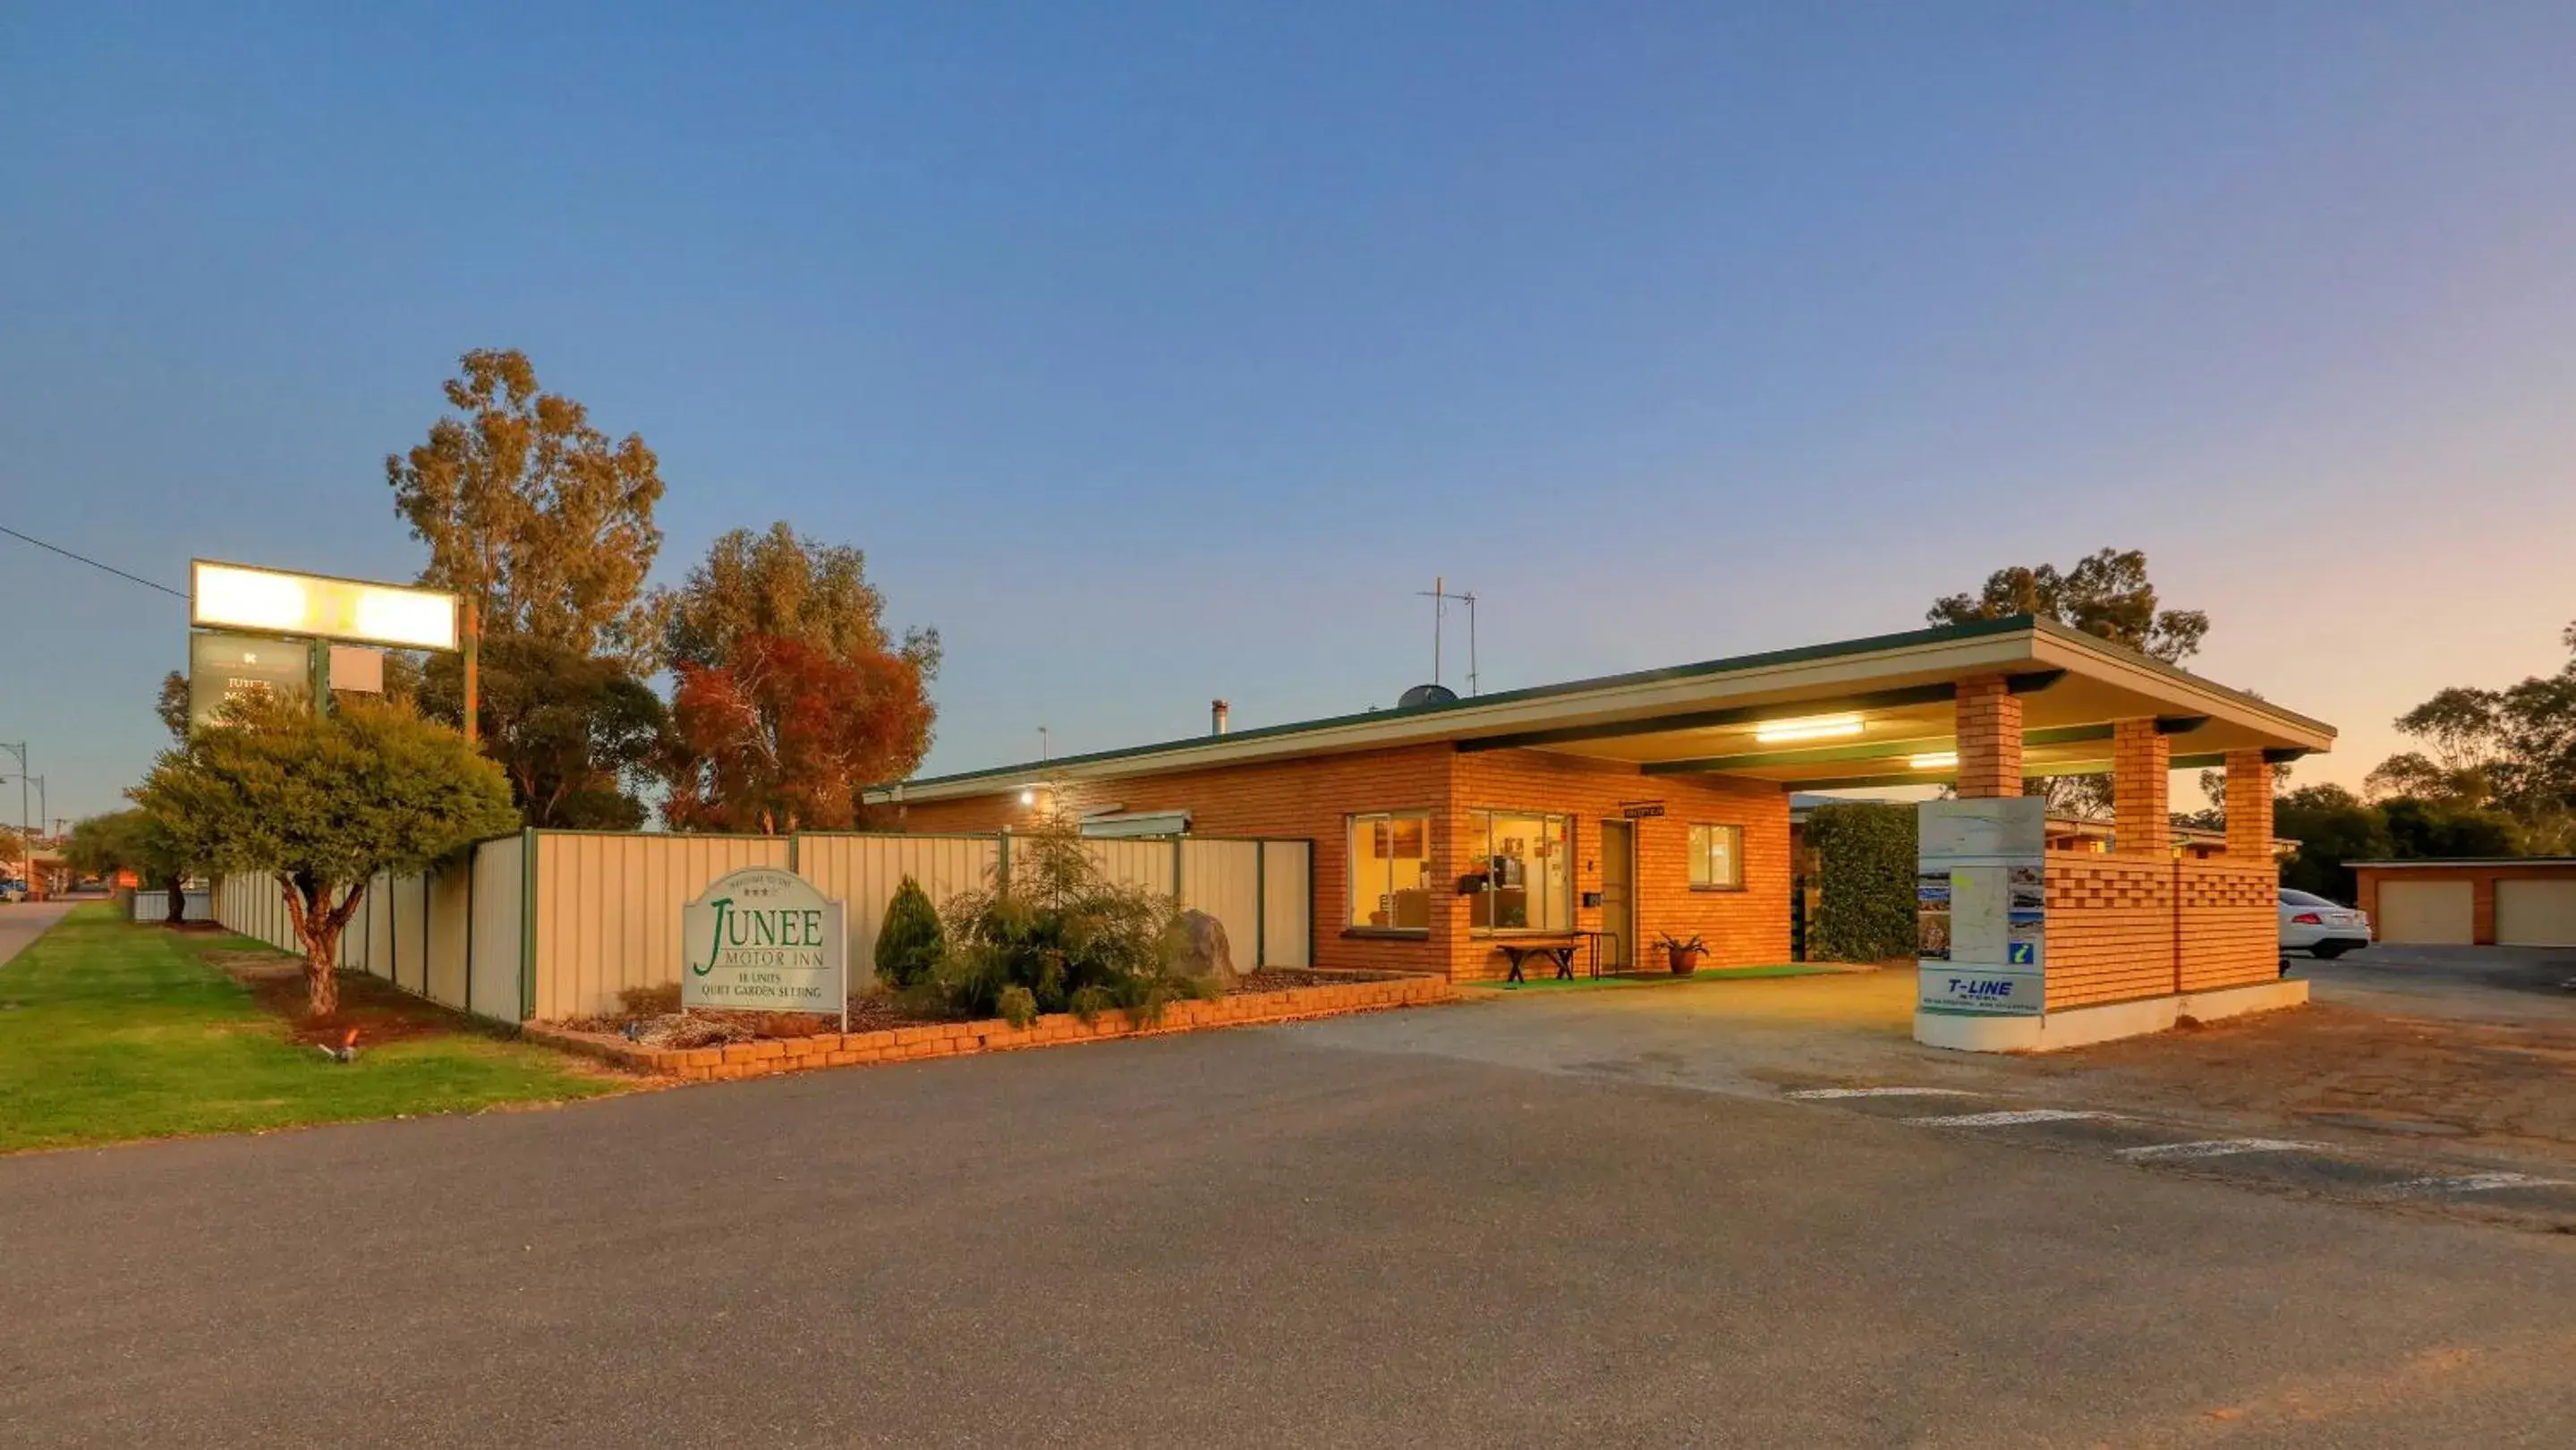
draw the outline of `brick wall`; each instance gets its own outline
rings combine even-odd
[[[2275,980],[2278,975],[2276,876],[2270,864],[2214,860],[2179,860],[2151,855],[2051,853],[2047,860],[2046,1007],[2054,1010]]]
[[[2198,991],[2276,980],[2279,976],[2278,876],[2268,859],[2253,863],[2222,859],[2177,861],[2176,870],[2182,922],[2178,936],[2183,990]]]
[[[1623,802],[1662,801],[1665,815],[1637,820],[1639,936],[1649,946],[1658,932],[1706,938],[1709,966],[1769,964],[1789,957],[1788,795],[1775,784],[1718,777],[1646,777],[1630,766],[1534,751],[1459,752],[1443,744],[1065,784],[1060,797],[1023,806],[1018,785],[970,799],[907,804],[901,828],[914,831],[984,831],[1025,826],[1053,807],[1080,813],[1114,805],[1130,811],[1189,809],[1194,833],[1306,838],[1313,841],[1314,959],[1318,967],[1426,971],[1463,979],[1503,975],[1507,968],[1489,939],[1469,932],[1469,901],[1453,890],[1468,868],[1469,815],[1479,808],[1571,815],[1578,928],[1598,929],[1601,912],[1580,907],[1581,893],[1599,889],[1600,820],[1620,816]],[[1431,811],[1430,928],[1421,938],[1347,933],[1348,815],[1410,809]],[[1744,889],[1696,892],[1688,886],[1687,829],[1694,823],[1743,826]]]
[[[1958,760],[1956,790],[1960,798],[2006,798],[2022,795],[2023,714],[2021,698],[2010,693],[2008,682],[2000,674],[1964,679],[1957,684],[1954,707]]]
[[[1788,961],[1791,877],[1787,793],[1772,783],[1721,777],[1644,776],[1631,767],[1536,751],[1502,751],[1458,755],[1451,835],[1466,832],[1468,814],[1477,809],[1510,809],[1571,815],[1577,928],[1600,930],[1602,912],[1581,906],[1583,893],[1600,890],[1601,821],[1620,817],[1625,802],[1660,802],[1665,814],[1636,819],[1638,964],[1653,969],[1664,965],[1653,949],[1658,934],[1703,937],[1710,949],[1705,966],[1761,965]],[[1689,883],[1688,836],[1693,823],[1743,827],[1743,889],[1730,891],[1694,890]],[[1490,940],[1461,936],[1449,970],[1459,979],[1503,976],[1509,968]],[[1469,902],[1452,896],[1459,932],[1464,933]]]
[[[1027,827],[1052,807],[1076,814],[1115,806],[1129,811],[1190,810],[1193,834],[1307,838],[1312,841],[1312,961],[1317,967],[1448,973],[1450,956],[1432,940],[1344,936],[1347,868],[1346,816],[1357,811],[1421,809],[1433,812],[1433,880],[1443,880],[1441,862],[1454,858],[1454,843],[1443,828],[1455,752],[1443,744],[1063,784],[1060,798],[1023,806],[1018,788],[973,799],[906,804],[901,828],[912,831],[982,831]],[[1433,937],[1440,936],[1439,903],[1450,898],[1435,891]]]

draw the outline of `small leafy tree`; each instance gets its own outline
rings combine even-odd
[[[193,873],[175,838],[154,816],[138,807],[86,818],[75,823],[66,854],[75,871],[104,876],[131,870],[144,887],[163,889],[167,894],[167,924],[177,926],[185,919],[185,878]]]
[[[2299,842],[2293,854],[2281,866],[2281,884],[2351,904],[2356,898],[2356,875],[2346,863],[2357,860],[2386,859],[2396,853],[2385,815],[2336,784],[2314,784],[2287,793],[2276,799],[2274,825],[2277,835]]]
[[[930,988],[947,1007],[970,1016],[1002,1015],[1021,1025],[1040,1012],[1071,1011],[1087,1020],[1115,1007],[1139,1023],[1152,1022],[1172,1000],[1221,991],[1211,978],[1191,978],[1179,969],[1184,942],[1178,905],[1168,894],[1110,882],[1088,852],[1071,822],[1058,820],[1013,838],[1011,877],[951,899],[946,910],[946,946]]]
[[[892,989],[909,990],[929,980],[945,949],[945,937],[937,909],[915,879],[906,874],[891,899],[875,946],[874,963],[876,980]]]
[[[326,1017],[337,1011],[334,965],[340,935],[377,872],[419,870],[474,839],[514,829],[519,823],[503,773],[455,732],[424,721],[400,706],[361,701],[318,715],[303,704],[255,695],[231,706],[225,723],[196,732],[185,747],[165,752],[133,797],[165,828],[184,854],[216,871],[260,871],[274,876],[305,954],[310,1014]]]
[[[1918,936],[1917,872],[1918,836],[1917,812],[1911,806],[1866,802],[1847,802],[1818,807],[1810,813],[1804,829],[1818,856],[1821,898],[1811,937],[1811,955],[1824,959],[1875,962],[1915,955]]]

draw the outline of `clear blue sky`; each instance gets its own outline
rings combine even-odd
[[[1064,752],[1195,732],[1218,694],[1246,726],[1386,702],[1428,672],[1431,577],[1479,592],[1488,689],[1913,626],[1930,598],[2006,564],[2143,546],[2170,600],[2214,614],[2204,671],[2345,727],[2346,747],[2305,777],[2355,779],[2394,744],[2386,720],[2441,684],[2548,670],[2575,605],[2576,9],[2565,5],[1298,6],[744,7],[649,19],[638,6],[454,5],[16,6],[0,22],[0,521],[177,584],[192,553],[405,579],[421,557],[392,514],[380,459],[420,438],[462,350],[515,345],[613,432],[640,431],[664,460],[667,581],[724,528],[776,520],[865,549],[899,621],[937,624],[950,646],[934,770],[1026,758],[1042,722]],[[0,540],[0,739],[31,738],[58,816],[110,809],[156,748],[151,691],[184,654],[177,603]]]

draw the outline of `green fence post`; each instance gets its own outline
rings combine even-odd
[[[537,869],[538,835],[533,827],[523,827],[521,896],[522,922],[519,981],[520,985],[519,1021],[525,1022],[534,1016],[536,992],[534,976],[537,934]]]

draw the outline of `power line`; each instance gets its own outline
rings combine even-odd
[[[101,570],[112,575],[137,583],[184,600],[190,597],[184,592],[111,566],[4,526],[0,526],[0,534],[5,534],[54,553]]]

